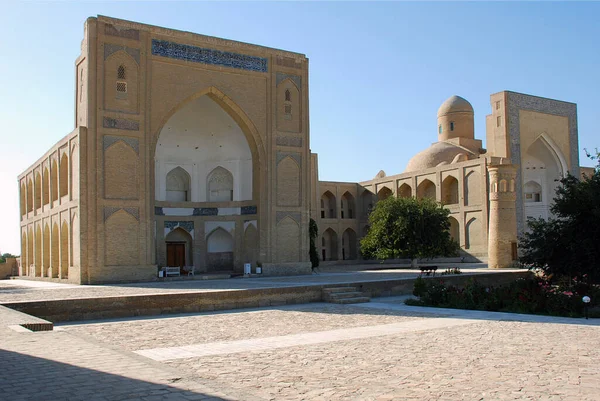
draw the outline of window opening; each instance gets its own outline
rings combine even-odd
[[[126,71],[124,66],[122,65],[121,64],[118,68],[117,74],[117,78],[122,80],[126,79]]]

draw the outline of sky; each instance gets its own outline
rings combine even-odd
[[[411,157],[437,140],[436,111],[443,101],[454,94],[470,100],[475,110],[475,137],[485,141],[485,116],[491,112],[489,97],[491,93],[507,90],[578,103],[580,165],[594,166],[582,150],[600,148],[600,139],[596,130],[600,123],[597,101],[600,90],[600,23],[600,3],[584,2],[297,2],[152,2],[130,1],[108,2],[28,2],[5,2],[0,8],[0,120],[3,124],[0,134],[0,253],[20,254],[19,233],[18,176],[74,127],[74,62],[79,54],[84,22],[90,16],[103,15],[292,51],[305,54],[309,59],[310,147],[319,156],[319,176],[320,180],[357,182],[372,178],[382,169],[389,175],[401,173]]]

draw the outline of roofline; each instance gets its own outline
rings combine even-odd
[[[533,95],[525,93],[518,92],[506,90],[498,92],[494,93],[493,92],[490,96],[506,93],[520,95],[541,99],[548,100],[556,102],[574,105],[577,105],[577,103],[560,100],[552,98],[545,97]]]
[[[305,54],[264,46],[212,36],[204,35],[188,31],[174,29],[132,21],[120,19],[102,15],[97,15],[97,20],[103,22],[117,24],[124,27],[149,31],[150,30],[155,30],[158,34],[170,36],[181,35],[187,36],[192,39],[200,39],[209,42],[213,42],[218,41],[218,44],[231,47],[244,48],[255,51],[266,50],[283,56],[307,58]]]

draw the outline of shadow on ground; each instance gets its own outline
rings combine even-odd
[[[159,400],[228,400],[196,392],[185,390],[167,385],[138,380],[36,357],[0,349],[0,399],[13,401],[20,400],[130,400],[146,399]],[[183,379],[174,377],[169,380],[177,382]]]

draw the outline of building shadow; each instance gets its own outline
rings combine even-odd
[[[13,401],[22,400],[84,400],[88,401],[99,400],[107,401],[112,400],[137,400],[141,399],[156,400],[207,400],[218,401],[233,400],[233,398],[221,398],[202,393],[183,389],[168,385],[139,380],[46,359],[6,350],[0,349],[0,399]],[[169,379],[175,383],[183,379],[178,377]]]

